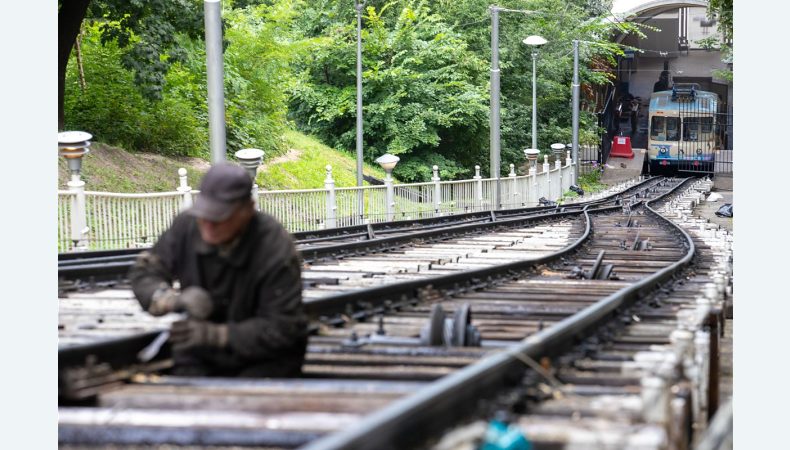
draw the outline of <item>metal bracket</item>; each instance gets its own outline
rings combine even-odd
[[[375,239],[375,233],[373,229],[372,224],[368,223],[367,226],[367,236],[368,240],[372,240]]]
[[[598,255],[594,264],[591,270],[584,273],[586,279],[608,280],[613,270],[614,264],[602,264],[605,253],[605,250],[601,250]]]

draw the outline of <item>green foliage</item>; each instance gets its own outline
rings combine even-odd
[[[395,168],[395,174],[405,181],[416,181],[430,178],[430,163],[442,164],[442,170],[455,176],[469,173],[487,139],[487,95],[485,90],[487,66],[484,60],[470,51],[458,33],[453,30],[422,1],[391,2],[379,9],[370,4],[365,11],[363,37],[363,103],[365,159],[370,162],[386,152],[401,156],[403,163]],[[327,39],[316,40],[316,48],[301,77],[293,88],[292,115],[300,126],[318,135],[337,148],[355,149],[356,91],[355,83],[356,59],[356,30],[352,23],[334,25],[326,31]]]
[[[178,36],[175,43],[184,53],[179,62],[171,64],[166,72],[156,101],[152,100],[136,87],[134,80],[137,75],[124,69],[125,52],[104,33],[121,28],[105,22],[88,26],[82,48],[87,88],[82,92],[77,81],[77,64],[73,57],[68,71],[64,107],[66,128],[90,131],[100,140],[132,150],[152,151],[166,155],[208,156],[208,124],[205,58],[205,43],[184,35]],[[228,10],[225,14],[227,48],[225,52],[225,85],[227,146],[229,154],[246,147],[262,148],[270,157],[282,153],[286,147],[282,135],[286,127],[287,87],[293,78],[290,68],[292,60],[300,57],[307,48],[293,31],[295,9],[293,0],[278,0],[269,5],[251,6],[242,10]],[[133,43],[142,39],[133,33],[121,38]]]
[[[278,0],[269,5],[260,5],[225,12],[225,20],[228,25],[225,36],[229,43],[225,56],[226,113],[228,147],[230,152],[247,147],[261,148],[270,155],[281,154],[285,149],[284,131],[287,127],[286,118],[288,101],[286,92],[294,77],[291,67],[294,61],[303,57],[309,49],[308,42],[302,41],[294,29],[294,21],[298,18],[296,6],[302,2],[290,0]],[[204,62],[204,55],[196,50],[197,61]]]
[[[203,24],[203,2],[196,0],[93,0],[90,5],[88,16],[99,24],[102,44],[115,43],[121,51],[120,57],[123,67],[132,72],[134,81],[145,99],[158,100],[162,98],[168,70],[175,63],[183,61],[186,57],[186,52],[180,44],[179,35],[185,34],[195,39],[202,34]]]
[[[469,177],[477,163],[488,170],[489,150],[490,0],[368,0],[362,14],[364,134],[364,158],[369,164],[386,151],[402,157],[394,175],[405,182],[430,180],[432,165],[439,165],[442,180]],[[236,0],[225,3],[225,91],[228,152],[251,146],[263,149],[269,158],[284,154],[289,146],[289,120],[334,147],[354,153],[356,137],[356,12],[350,0]],[[93,0],[88,17],[93,18],[82,46],[87,88],[80,89],[73,59],[68,72],[65,104],[67,128],[91,131],[100,140],[135,150],[155,151],[168,155],[208,156],[208,130],[206,100],[205,45],[202,41],[202,2],[198,0],[157,0],[145,1]],[[546,151],[552,142],[570,142],[572,57],[571,40],[581,39],[581,84],[609,84],[611,75],[601,68],[614,61],[621,48],[607,41],[613,32],[637,32],[636,26],[600,20],[607,11],[607,0],[501,0],[502,8],[532,10],[534,14],[500,13],[502,172],[511,163],[523,165],[523,150],[531,141],[532,91],[532,57],[521,40],[532,33],[544,36],[549,42],[538,55],[538,147]],[[592,143],[598,139],[595,116],[581,113],[580,143]],[[282,176],[282,188],[301,182]]]
[[[403,157],[395,173],[408,182],[430,178],[430,165],[439,164],[444,178],[469,176],[475,163],[487,169],[489,125],[490,4],[488,0],[368,1],[363,20],[363,89],[364,145],[366,161],[388,152]],[[581,82],[589,84],[610,83],[608,73],[588,68],[591,60],[612,64],[622,49],[607,40],[613,31],[638,33],[636,26],[601,20],[599,15],[609,13],[605,1],[517,0],[498,2],[504,8],[533,10],[536,14],[500,13],[500,56],[501,78],[502,168],[523,162],[523,150],[531,140],[532,91],[531,86],[532,56],[521,40],[532,33],[546,37],[550,43],[540,50],[538,62],[538,147],[546,151],[553,142],[570,142],[572,57],[571,41],[576,38],[588,43],[581,45]],[[304,9],[302,29],[311,36],[318,36],[317,45],[293,90],[291,113],[298,125],[336,146],[350,150],[355,147],[356,92],[355,88],[356,50],[356,23],[353,8],[340,1],[324,0]],[[591,143],[599,139],[595,115],[582,112],[580,119],[580,143]]]
[[[80,129],[90,131],[98,140],[130,149],[157,152],[166,155],[198,155],[205,150],[207,134],[199,118],[194,115],[189,104],[182,101],[177,96],[165,95],[161,102],[152,102],[144,98],[134,85],[131,74],[120,65],[121,51],[114,43],[100,44],[98,26],[88,27],[82,46],[86,86],[84,92],[80,87],[77,74],[77,65],[75,61],[70,64],[66,80],[66,93],[64,101],[65,125],[67,129]],[[177,68],[168,77],[176,81],[187,75]]]
[[[597,169],[592,171],[585,174],[580,174],[578,180],[578,184],[586,194],[591,193],[595,193],[604,190],[607,186],[600,182],[602,174],[602,169]]]
[[[708,7],[708,18],[717,18],[718,24],[717,28],[721,35],[720,46],[719,48],[722,55],[722,60],[732,62],[733,54],[733,9],[732,0],[710,0]],[[731,69],[724,70],[718,69],[713,71],[713,75],[717,78],[725,79],[732,84],[733,79],[733,73]]]

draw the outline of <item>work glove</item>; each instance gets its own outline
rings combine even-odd
[[[151,303],[148,309],[149,313],[155,316],[160,316],[172,312],[186,312],[190,318],[201,319],[205,319],[209,317],[213,310],[213,304],[207,291],[197,286],[189,286],[181,292],[165,284],[153,293]]]
[[[228,342],[228,328],[226,324],[217,324],[202,320],[187,319],[189,320],[177,321],[171,324],[170,339],[171,344],[174,351],[186,351],[195,348],[202,347],[225,348]]]

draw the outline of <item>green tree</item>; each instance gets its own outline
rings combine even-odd
[[[399,0],[369,3],[363,22],[363,85],[365,158],[371,161],[385,151],[403,156],[395,172],[403,180],[424,180],[430,177],[429,165],[440,164],[444,176],[468,175],[475,163],[487,167],[489,140],[489,75],[491,31],[490,0],[444,0],[422,1]],[[575,38],[587,42],[581,46],[581,79],[583,84],[600,85],[612,82],[607,72],[591,68],[590,61],[612,65],[623,49],[609,41],[614,33],[638,32],[635,25],[605,21],[609,2],[597,0],[502,0],[498,5],[513,10],[530,10],[532,14],[500,13],[501,120],[502,126],[502,170],[510,163],[523,163],[523,149],[531,139],[532,69],[530,51],[521,41],[528,35],[540,34],[550,41],[541,49],[538,64],[538,148],[547,149],[552,142],[570,142],[572,57],[570,44]],[[314,52],[294,90],[291,111],[299,126],[316,133],[335,146],[352,149],[355,141],[355,14],[351,2],[319,0],[317,6],[305,7],[303,30],[307,35],[318,36],[324,44]],[[581,117],[581,142],[594,142],[598,137],[596,116],[584,112]]]
[[[176,43],[186,55],[178,62],[174,62],[163,76],[158,100],[153,100],[134,82],[135,74],[123,66],[124,51],[116,41],[105,39],[104,29],[113,23],[89,20],[82,48],[87,84],[84,90],[79,86],[74,65],[67,72],[65,91],[65,124],[71,127],[89,130],[100,140],[134,150],[152,151],[163,154],[201,156],[208,156],[205,51],[203,41],[181,33]],[[292,79],[291,62],[307,49],[294,27],[296,12],[293,0],[275,0],[270,6],[262,5],[226,10],[225,89],[227,142],[229,153],[244,147],[261,147],[269,156],[282,152],[285,146],[282,136],[286,127],[287,91]]]
[[[59,128],[63,127],[63,107],[66,70],[71,52],[83,21],[87,17],[101,22],[101,43],[115,42],[123,52],[121,59],[123,66],[134,73],[134,82],[140,89],[143,96],[150,99],[161,99],[166,73],[173,63],[184,60],[185,54],[177,38],[182,33],[194,37],[200,36],[202,28],[202,2],[195,0],[71,0],[59,2],[58,25],[58,92]]]
[[[718,20],[718,24],[717,28],[721,35],[720,48],[723,60],[732,60],[733,54],[732,49],[733,41],[733,9],[732,0],[710,0],[707,13],[709,18]],[[727,80],[733,82],[733,74],[731,69],[726,70],[717,70],[713,72],[716,76]]]
[[[365,157],[369,162],[386,152],[402,156],[404,162],[396,168],[396,175],[403,180],[420,180],[430,177],[430,164],[441,164],[443,176],[452,177],[470,172],[480,148],[487,141],[486,128],[487,119],[486,62],[469,50],[463,39],[422,1],[390,2],[379,9],[374,6],[367,6],[364,17],[363,43],[364,75],[364,139]],[[299,125],[317,134],[334,146],[351,150],[355,142],[356,93],[355,88],[356,60],[356,23],[335,24],[326,30],[297,84],[293,87],[292,114]]]

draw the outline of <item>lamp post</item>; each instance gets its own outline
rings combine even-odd
[[[74,193],[71,204],[71,239],[74,245],[74,249],[80,251],[87,250],[87,244],[83,238],[88,231],[86,215],[84,182],[80,177],[83,156],[89,153],[91,134],[81,131],[68,131],[58,133],[58,154],[66,159],[71,173],[71,178],[67,185],[70,191]]]
[[[256,180],[257,170],[264,156],[264,151],[253,148],[247,148],[235,152],[235,157],[239,160],[239,164],[247,171],[253,181],[251,195],[255,202],[256,209],[260,209],[258,191],[258,187]]]
[[[529,15],[535,11],[509,9],[491,5],[489,9],[491,13],[491,57],[490,82],[490,178],[496,179],[494,198],[492,209],[497,209],[501,199],[500,178],[500,155],[501,151],[500,146],[500,81],[499,52],[498,48],[499,42],[499,13],[517,13]]]
[[[226,132],[224,94],[224,70],[222,40],[221,0],[204,0],[205,43],[206,47],[207,83],[209,122],[209,134],[212,163],[215,164],[226,160]]]
[[[385,181],[386,191],[386,220],[391,222],[394,218],[394,189],[392,176],[392,171],[398,163],[400,158],[391,154],[387,153],[376,159],[376,161],[386,173]]]
[[[532,148],[537,149],[537,125],[536,102],[536,60],[539,48],[548,42],[545,38],[535,35],[526,37],[522,42],[527,45],[532,47],[532,64],[533,62],[532,72]]]
[[[573,44],[574,61],[572,87],[572,142],[571,146],[572,160],[574,165],[573,174],[573,183],[578,182],[578,159],[579,111],[580,93],[579,70],[579,41],[574,39]]]
[[[356,176],[356,184],[359,189],[358,194],[358,211],[361,218],[364,214],[364,193],[361,188],[363,184],[363,127],[362,104],[362,58],[361,35],[361,12],[365,5],[365,1],[355,0],[355,8],[357,12],[357,47],[356,88],[357,111],[356,124],[356,161],[357,165]]]

